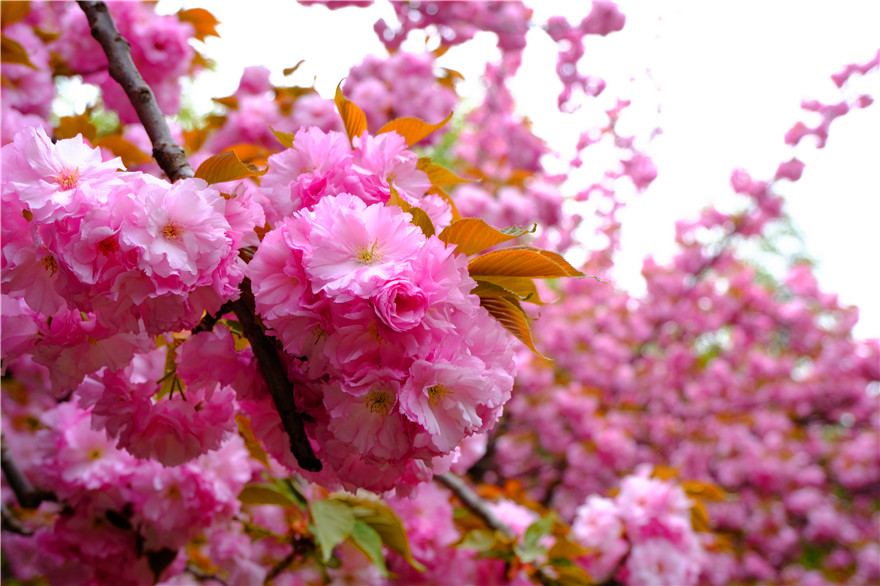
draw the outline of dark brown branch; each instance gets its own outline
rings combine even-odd
[[[137,69],[131,57],[130,44],[119,32],[109,12],[105,2],[81,0],[78,3],[87,17],[92,36],[99,42],[108,58],[108,67],[111,77],[122,86],[150,138],[153,148],[153,156],[171,181],[194,176],[193,170],[187,161],[183,150],[173,139],[169,128],[152,91]]]
[[[465,507],[476,515],[485,522],[488,527],[496,531],[500,531],[509,537],[514,537],[512,530],[495,515],[487,506],[483,499],[478,496],[460,477],[450,473],[435,475],[434,479],[447,488],[458,498]]]
[[[93,36],[101,45],[108,58],[110,76],[123,87],[149,136],[153,146],[153,154],[160,166],[172,181],[193,176],[193,170],[186,160],[183,149],[176,144],[152,92],[138,71],[131,57],[130,45],[120,34],[104,2],[99,1],[79,0],[79,5],[86,14]],[[246,279],[241,286],[242,296],[240,300],[221,308],[221,312],[234,311],[242,325],[245,335],[251,344],[291,443],[291,450],[302,469],[317,472],[323,467],[313,451],[304,430],[302,420],[296,409],[293,394],[293,386],[287,378],[283,366],[273,343],[256,320],[253,297],[249,283]],[[196,332],[213,327],[212,317],[196,326]]]
[[[214,316],[207,312],[200,321],[191,331],[192,334],[208,331],[212,331],[217,322],[224,315],[232,310],[232,302],[230,301],[225,302]]]
[[[2,471],[20,506],[27,509],[35,509],[44,501],[50,500],[54,501],[58,499],[51,493],[35,488],[21,471],[16,464],[8,450],[5,440],[0,440],[0,465],[2,465]]]
[[[313,451],[303,426],[303,421],[296,408],[292,384],[288,378],[275,346],[255,318],[254,300],[249,280],[245,279],[240,286],[241,298],[232,304],[232,309],[241,324],[243,332],[251,345],[269,389],[285,430],[290,439],[292,452],[303,469],[317,472],[323,468]]]

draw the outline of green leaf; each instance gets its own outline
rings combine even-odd
[[[288,509],[294,505],[293,499],[277,486],[269,483],[249,483],[243,488],[238,497],[241,502],[245,504],[258,505],[277,505]]]
[[[469,271],[472,278],[483,276],[508,276],[538,278],[551,278],[575,276],[584,276],[559,255],[545,250],[524,247],[493,251],[472,259],[469,263]]]
[[[3,63],[24,65],[34,70],[38,68],[31,62],[27,53],[23,46],[16,41],[4,35],[0,35],[0,60]]]
[[[242,163],[237,154],[233,151],[226,151],[208,158],[199,166],[195,173],[195,177],[205,180],[207,183],[212,184],[236,180],[264,174]]]
[[[300,508],[304,510],[308,508],[308,501],[296,483],[289,477],[287,478],[273,478],[272,481],[275,485],[294,501],[295,504]]]
[[[336,88],[335,101],[336,105],[344,124],[345,129],[351,143],[354,137],[359,136],[367,129],[367,123],[365,114],[358,106],[343,96],[341,89],[342,81]]]
[[[528,546],[535,546],[541,538],[549,534],[553,526],[555,519],[555,514],[552,513],[531,524],[527,529],[524,536],[523,543]]]
[[[425,569],[412,555],[404,527],[399,518],[393,510],[381,501],[341,494],[334,498],[349,504],[358,519],[370,525],[381,537],[384,544],[390,549],[401,555],[411,566],[420,571]]]
[[[516,238],[534,230],[536,225],[530,230],[526,230],[516,227],[507,228],[503,231],[494,228],[480,218],[461,218],[453,222],[442,231],[438,237],[444,242],[455,245],[458,252],[470,256],[496,245]]]
[[[346,540],[353,531],[356,520],[354,514],[347,504],[338,500],[332,498],[314,501],[310,504],[310,509],[314,534],[322,552],[322,558],[324,562],[330,559],[334,547]]]
[[[383,552],[382,540],[378,532],[365,522],[359,519],[355,519],[353,528],[351,533],[350,540],[359,550],[367,556],[380,571],[383,577],[388,577],[389,575],[385,562]]]
[[[492,550],[498,543],[497,535],[493,531],[485,529],[476,529],[468,532],[457,542],[454,544],[456,548],[471,550],[479,552],[486,552]]]
[[[404,138],[408,146],[412,146],[435,131],[445,126],[452,117],[453,113],[451,112],[442,122],[435,124],[429,124],[417,118],[406,117],[393,120],[388,122],[379,130],[377,134],[381,134],[387,132],[396,132]]]

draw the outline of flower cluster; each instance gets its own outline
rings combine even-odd
[[[215,451],[183,466],[165,467],[158,462],[139,460],[115,446],[103,431],[92,430],[90,412],[68,402],[47,409],[39,419],[40,429],[27,447],[22,442],[26,436],[19,436],[5,427],[4,442],[10,440],[18,457],[29,451],[24,472],[40,486],[52,487],[57,497],[70,505],[65,512],[58,503],[45,503],[37,514],[44,519],[33,536],[24,536],[4,533],[4,555],[8,555],[16,576],[25,579],[42,576],[55,583],[153,583],[157,578],[155,563],[163,570],[162,559],[173,563],[168,574],[183,572],[184,558],[176,555],[189,541],[210,526],[227,522],[241,509],[237,494],[252,475],[252,463],[240,438],[232,437]],[[4,400],[4,412],[9,401]]]
[[[592,495],[575,510],[575,517],[571,527],[574,539],[590,551],[577,560],[595,581],[601,582],[613,576],[622,583],[635,584],[696,584],[706,561],[705,552],[691,524],[691,502],[679,486],[649,477],[651,467],[643,467],[634,474],[623,479],[619,492],[613,499]]]
[[[371,131],[376,132],[387,122],[393,119],[405,117],[414,117],[434,123],[444,119],[459,102],[454,91],[435,77],[433,70],[433,60],[431,54],[416,54],[399,51],[384,59],[368,55],[361,64],[352,67],[344,85],[346,95],[354,102],[362,105]],[[436,134],[428,138],[440,136]]]
[[[469,293],[475,284],[467,272],[467,259],[433,235],[428,238],[401,207],[386,204],[393,188],[396,197],[421,206],[432,203],[424,194],[429,184],[399,134],[356,137],[353,151],[344,135],[309,129],[297,134],[291,148],[270,158],[271,172],[264,177],[263,190],[276,228],[266,235],[248,267],[259,315],[281,343],[289,359],[289,375],[297,384],[297,403],[311,418],[306,430],[315,441],[326,470],[316,477],[327,483],[341,482],[348,488],[360,486],[382,491],[428,479],[435,458],[449,455],[460,441],[493,425],[511,392],[513,364],[506,333]],[[256,434],[269,433],[259,424],[265,417],[253,411]],[[445,214],[437,212],[434,217],[440,224]],[[290,462],[289,453],[275,456]]]
[[[225,300],[237,297],[245,265],[237,256],[244,232],[263,220],[259,209],[230,218],[239,225],[234,229],[225,214],[239,208],[199,179],[188,179],[172,184],[145,174],[120,172],[120,159],[102,161],[101,152],[86,145],[80,137],[52,142],[40,128],[22,131],[2,151],[3,294],[24,301],[18,316],[30,315],[46,335],[32,337],[35,356],[53,369],[57,391],[74,389],[83,376],[102,366],[121,367],[129,360],[141,333],[153,335],[195,326],[204,311],[215,312]],[[66,355],[63,369],[56,360]],[[79,360],[84,353],[93,359]]]

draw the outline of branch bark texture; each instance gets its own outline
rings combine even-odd
[[[108,59],[110,76],[122,86],[144,127],[153,145],[153,156],[171,181],[183,178],[193,177],[194,173],[186,159],[184,151],[175,141],[152,91],[137,69],[131,57],[130,44],[119,32],[105,2],[80,0],[78,3],[86,15],[92,35],[101,45]]]
[[[488,527],[496,531],[500,531],[510,538],[514,537],[513,531],[504,523],[489,509],[484,500],[477,495],[465,482],[463,479],[451,473],[434,475],[435,480],[450,490],[460,501],[465,507],[485,522]]]
[[[318,471],[322,469],[322,464],[313,451],[303,426],[303,421],[295,405],[293,385],[287,377],[277,349],[255,318],[254,300],[249,280],[245,279],[241,285],[241,298],[232,304],[232,309],[241,324],[243,332],[251,345],[269,389],[285,430],[291,441],[291,451],[303,469],[311,471]]]

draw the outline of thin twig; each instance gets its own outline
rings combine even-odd
[[[58,499],[53,494],[43,490],[36,489],[18,467],[8,450],[5,438],[0,441],[0,466],[2,466],[2,471],[20,506],[26,509],[35,509],[44,501],[50,500],[54,501]]]
[[[496,531],[500,531],[510,538],[514,537],[513,531],[504,523],[489,509],[484,500],[477,495],[460,477],[450,473],[446,473],[433,476],[435,480],[450,490],[461,502],[465,507],[476,515],[485,522],[488,527]]]
[[[186,159],[184,151],[175,141],[152,91],[137,69],[131,57],[130,44],[119,32],[109,12],[105,2],[81,0],[78,3],[87,17],[92,36],[100,43],[108,59],[108,67],[111,77],[122,86],[145,129],[153,146],[153,156],[171,181],[194,176],[193,170]]]
[[[254,300],[249,280],[245,279],[241,285],[241,298],[232,304],[232,309],[241,324],[243,333],[250,343],[259,364],[260,369],[266,381],[285,430],[290,439],[291,451],[302,469],[312,471],[321,471],[322,465],[313,451],[303,426],[303,421],[295,405],[293,385],[286,375],[275,345],[255,319]]]

